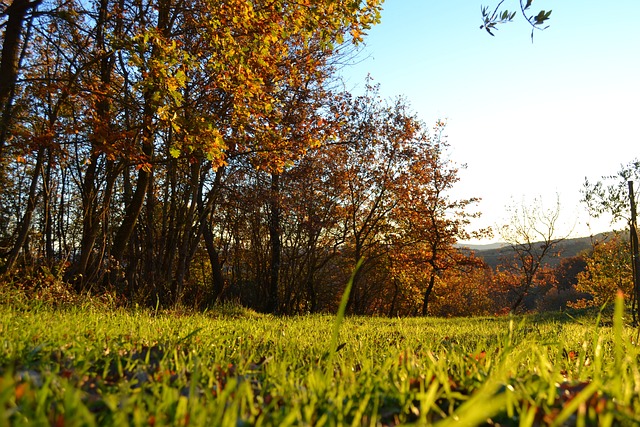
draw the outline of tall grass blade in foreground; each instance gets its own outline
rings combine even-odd
[[[338,341],[341,325],[344,319],[346,308],[355,277],[361,266],[365,258],[361,258],[357,263],[346,286],[342,296],[341,302],[335,319],[328,353],[328,361],[327,366],[331,366],[333,359],[338,347]]]

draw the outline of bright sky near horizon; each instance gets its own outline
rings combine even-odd
[[[383,97],[406,96],[414,111],[429,125],[445,118],[452,161],[468,166],[460,172],[460,179],[452,196],[456,198],[481,197],[482,201],[477,207],[483,217],[474,221],[471,228],[499,227],[510,220],[505,207],[541,199],[545,207],[552,207],[558,194],[562,206],[558,235],[585,236],[610,229],[609,222],[590,219],[580,201],[584,177],[596,182],[601,176],[615,174],[621,166],[640,156],[640,1],[538,0],[533,3],[532,10],[553,9],[548,30],[535,32],[532,44],[529,26],[520,14],[513,23],[501,25],[493,38],[481,29],[481,5],[495,7],[500,0],[385,0],[381,23],[369,32],[358,63],[343,71],[346,88],[360,94],[368,73],[380,84]],[[519,0],[505,0],[501,9],[519,10]],[[497,234],[493,239],[473,243],[487,243],[501,240]]]

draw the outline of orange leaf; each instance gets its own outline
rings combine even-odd
[[[27,387],[27,383],[21,383],[16,386],[15,393],[16,400],[20,400],[24,395],[28,386]]]

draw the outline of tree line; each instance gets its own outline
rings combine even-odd
[[[457,166],[449,160],[443,122],[430,129],[412,113],[406,99],[383,100],[370,80],[359,97],[339,89],[337,71],[369,28],[380,20],[380,2],[235,0],[231,2],[115,0],[90,1],[41,0],[3,4],[4,33],[0,73],[2,120],[0,124],[0,268],[6,281],[45,272],[59,278],[80,293],[114,292],[122,300],[152,304],[208,305],[226,297],[267,312],[284,313],[310,312],[331,309],[359,259],[365,260],[355,279],[348,310],[354,313],[413,311],[427,314],[430,295],[443,271],[459,263],[460,255],[453,246],[457,238],[466,236],[467,207],[476,200],[449,200],[448,192],[457,180]]]
[[[348,304],[349,313],[392,315],[462,315],[503,313],[553,282],[544,268],[522,281],[515,272],[489,270],[480,259],[456,246],[457,241],[485,235],[489,230],[468,231],[477,198],[451,199],[460,166],[450,160],[444,122],[427,125],[412,112],[406,98],[383,99],[371,78],[366,81],[364,93],[356,95],[340,88],[339,72],[369,29],[380,20],[381,1],[300,1],[99,0],[18,0],[0,6],[3,32],[0,68],[0,269],[2,286],[35,287],[53,280],[79,295],[111,294],[122,304],[207,307],[221,300],[236,301],[260,311],[285,314],[334,311],[359,260]]]

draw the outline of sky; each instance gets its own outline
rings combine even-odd
[[[459,172],[460,180],[451,194],[452,198],[480,197],[482,201],[475,207],[483,216],[471,224],[470,230],[490,226],[497,229],[510,221],[509,207],[535,204],[537,199],[546,208],[553,207],[559,197],[560,213],[556,236],[582,237],[611,229],[609,219],[597,220],[590,218],[580,199],[584,180],[597,181],[603,176],[615,174],[624,165],[640,156],[640,1],[535,0],[531,9],[537,13],[541,9],[552,10],[549,29],[535,32],[532,43],[530,25],[518,14],[515,22],[500,26],[493,38],[482,29],[481,6],[495,7],[500,0],[385,0],[382,22],[369,31],[357,62],[342,71],[346,89],[358,94],[362,92],[367,73],[380,85],[382,96],[391,99],[404,95],[418,116],[429,125],[440,119],[446,120],[451,160],[467,167]],[[501,9],[519,10],[519,0],[505,0]],[[495,237],[467,243],[489,243],[501,240],[497,232]]]

